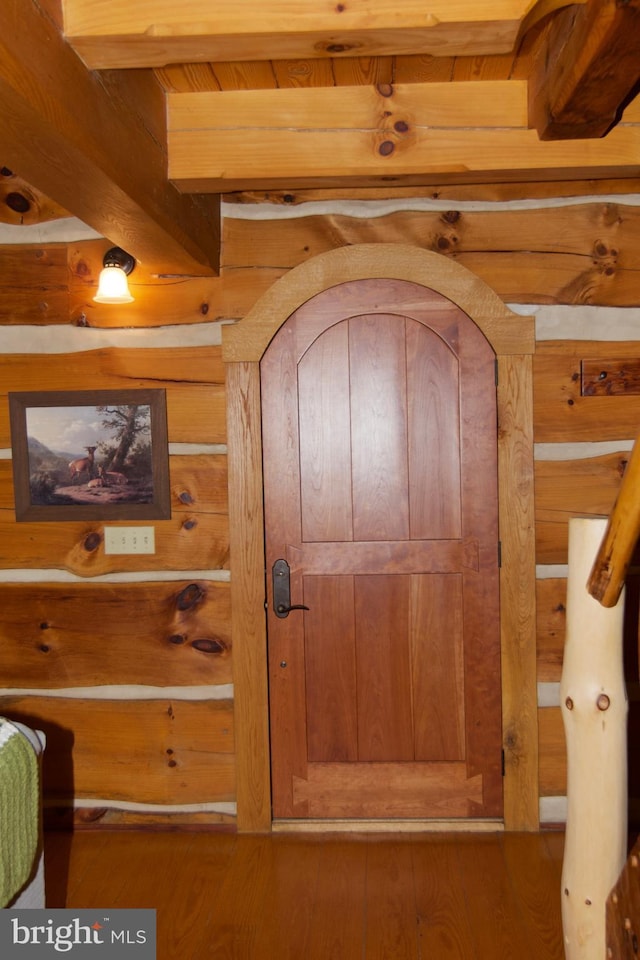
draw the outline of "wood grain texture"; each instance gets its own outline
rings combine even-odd
[[[566,578],[550,578],[536,580],[536,623],[537,645],[537,682],[560,682],[561,675],[566,621]]]
[[[534,521],[532,406],[532,362],[529,356],[498,358],[498,393],[500,536],[502,546],[501,589],[502,679],[503,737],[505,753],[505,820],[514,830],[529,830],[538,828],[538,737],[536,719],[537,693],[535,679],[535,602]],[[517,489],[513,487],[513,477],[518,477]]]
[[[75,0],[65,6],[65,30],[73,46],[91,67],[160,66],[167,62],[178,63],[194,60],[221,60],[246,61],[265,57],[261,50],[268,49],[273,59],[318,59],[336,52],[331,45],[342,40],[338,53],[348,53],[354,48],[363,56],[418,52],[444,55],[504,53],[514,48],[519,31],[563,4],[558,0],[545,0],[532,4],[519,0],[488,7],[480,14],[471,0],[457,4],[455,8],[440,0],[434,0],[426,18],[417,0],[406,1],[401,12],[379,3],[371,13],[349,8],[309,10],[304,3],[289,4],[283,9],[266,9],[258,3],[246,3],[242,18],[233,3],[223,2],[213,24],[206,3],[192,0],[189,7],[190,29],[185,32],[182,20],[165,0],[149,10],[143,3],[134,9],[116,1],[112,10],[100,0],[91,5],[82,0]]]
[[[535,468],[536,558],[538,563],[567,563],[568,523],[571,516],[607,516],[612,508],[619,490],[629,456],[627,450],[620,453],[569,461],[536,461]]]
[[[610,1],[581,7],[563,11],[551,24],[535,63],[536,69],[530,77],[531,88],[536,94],[530,96],[530,117],[542,140],[581,139],[604,136],[619,117],[622,105],[633,93],[636,51],[635,39],[639,22],[639,8],[633,0],[622,5]]]
[[[184,580],[166,583],[106,584],[0,584],[0,642],[2,646],[2,687],[47,690],[59,688],[125,684],[168,686],[203,684],[224,684],[232,682],[230,590],[227,583]]]
[[[377,835],[240,837],[217,833],[126,831],[103,832],[48,833],[45,838],[48,901],[53,907],[82,908],[146,907],[157,909],[158,960],[173,960],[177,955],[203,960],[209,956],[253,960],[343,960],[356,957],[414,960],[490,960],[515,955],[522,960],[562,960],[562,930],[559,913],[559,891],[563,833],[503,836],[415,835],[405,838]],[[515,954],[500,953],[504,942],[519,948]],[[141,864],[138,870],[127,869],[132,861]]]
[[[467,908],[472,928],[475,933],[474,944],[478,960],[490,960],[497,957],[545,956],[544,943],[538,932],[538,925],[545,922],[538,912],[525,911],[523,915],[519,913],[519,891],[514,890],[508,873],[501,871],[504,853],[490,838],[478,838],[478,842],[461,843],[456,852],[465,869],[464,887],[467,898]],[[552,941],[552,955],[558,960],[562,959],[562,951],[555,934]],[[491,882],[486,882],[488,877],[492,878]]]
[[[252,263],[252,283],[344,244],[369,243],[406,243],[453,258],[483,280],[506,302],[596,304],[630,306],[638,304],[638,293],[634,275],[635,252],[640,244],[640,213],[637,208],[609,201],[529,209],[478,211],[456,209],[456,196],[451,196],[450,210],[403,210],[367,219],[347,216],[338,212],[289,220],[224,220],[224,268],[234,268],[234,275],[225,273],[225,283],[236,279],[235,271],[245,272],[247,262]],[[242,316],[254,303],[248,299],[251,289],[235,288],[237,308]],[[298,192],[292,188],[286,195],[294,204],[298,201]],[[433,188],[439,198],[441,187]],[[278,190],[271,193],[277,200]]]
[[[602,396],[633,395],[640,393],[640,359],[632,358],[625,360],[605,357],[586,360],[582,361],[582,394],[587,396],[604,395]]]
[[[538,342],[534,364],[534,385],[536,400],[534,411],[534,429],[536,442],[588,441],[629,439],[635,437],[640,409],[640,396],[581,396],[581,365],[583,360],[597,358],[634,359],[638,357],[638,341],[591,341],[557,340]]]
[[[224,264],[227,269],[252,263],[256,267],[292,267],[337,246],[368,242],[406,243],[452,256],[464,264],[474,254],[485,269],[474,271],[506,300],[504,285],[508,257],[514,258],[512,280],[523,267],[537,272],[545,262],[570,265],[574,256],[592,255],[596,265],[633,268],[632,251],[640,239],[640,211],[637,207],[605,200],[586,201],[569,205],[540,205],[525,209],[515,207],[490,210],[457,209],[455,196],[446,193],[442,199],[450,200],[450,209],[400,210],[368,218],[351,216],[342,212],[336,203],[335,212],[289,219],[256,220],[226,219],[224,229],[225,243]],[[553,271],[547,284],[538,284],[534,289],[536,299],[530,302],[547,302],[558,275]],[[496,266],[495,278],[486,277],[487,268],[492,261]],[[298,195],[294,192],[287,208],[299,204]],[[609,290],[617,284],[610,278]],[[527,283],[526,274],[520,281]]]
[[[3,713],[45,732],[47,744],[43,775],[48,802],[67,804],[87,798],[143,803],[180,804],[235,800],[235,772],[232,704],[228,701],[204,701],[160,700],[140,701],[8,696],[1,699]]]
[[[565,738],[560,707],[543,707],[538,710],[538,718],[540,749],[539,774],[540,796],[566,796],[567,789],[566,750]]]
[[[271,811],[266,651],[266,625],[264,615],[264,552],[260,391],[259,371],[256,365],[241,363],[227,367],[228,406],[227,413],[229,444],[229,539],[233,568],[231,595],[233,615],[232,641],[234,645],[235,722],[237,758],[236,765],[238,804],[238,831],[267,832],[271,824]]]
[[[224,384],[220,367],[220,347],[194,347],[146,349],[112,347],[78,353],[46,354],[5,354],[0,357],[0,446],[10,447],[9,415],[6,393],[16,391],[27,391],[83,389],[100,389],[129,390],[155,388],[167,389],[168,442],[222,443],[226,440]]]

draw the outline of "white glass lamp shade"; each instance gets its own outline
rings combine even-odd
[[[127,276],[123,269],[114,265],[104,266],[99,277],[99,283],[97,292],[93,299],[98,303],[119,304],[129,303],[135,301],[129,290]]]

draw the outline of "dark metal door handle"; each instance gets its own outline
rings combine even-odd
[[[277,559],[273,565],[272,570],[273,596],[273,606],[276,616],[280,618],[286,618],[291,610],[307,610],[310,608],[302,604],[291,604],[290,589],[290,569],[286,560],[282,559]]]

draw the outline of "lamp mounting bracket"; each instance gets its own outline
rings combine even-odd
[[[134,257],[119,247],[111,247],[103,256],[103,267],[118,267],[123,270],[127,277],[133,270],[136,262]]]

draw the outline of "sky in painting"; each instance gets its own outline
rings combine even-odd
[[[101,417],[96,408],[91,406],[75,407],[27,407],[26,412],[26,420],[27,436],[43,443],[52,451],[74,454],[82,453],[87,446],[96,446],[99,440],[105,438],[105,431],[101,424]]]

